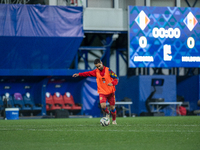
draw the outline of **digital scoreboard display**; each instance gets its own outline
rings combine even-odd
[[[168,68],[173,67],[200,67],[200,8],[172,7],[157,7],[135,6],[129,6],[128,9],[129,21],[128,25],[129,51],[129,68],[148,67]]]

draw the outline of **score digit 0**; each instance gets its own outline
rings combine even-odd
[[[141,48],[145,48],[147,45],[147,41],[146,37],[142,36],[139,38],[139,44]]]
[[[195,45],[195,41],[193,37],[189,37],[187,40],[187,45],[191,50]]]

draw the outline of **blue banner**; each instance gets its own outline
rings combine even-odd
[[[14,5],[6,4],[0,4],[0,36],[25,36],[38,37],[36,36],[43,37],[83,37],[83,28],[82,7],[74,7],[58,6],[36,5],[30,5],[12,4]]]
[[[37,71],[41,75],[50,75],[48,69],[52,72],[57,75],[64,75],[62,71],[57,70],[59,69],[68,69],[73,61],[75,56],[82,41],[84,33],[83,32],[83,7],[52,6],[40,5],[24,5],[16,4],[10,5],[4,4],[0,4],[0,61],[0,75],[28,75],[32,72],[37,75]]]
[[[101,108],[99,106],[99,94],[97,92],[97,87],[96,78],[92,77],[87,77],[86,80],[83,85],[82,92],[82,97],[83,109],[82,107],[83,114],[88,115],[92,115],[94,117],[100,117],[101,112]]]

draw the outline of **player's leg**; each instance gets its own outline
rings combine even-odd
[[[110,105],[112,118],[112,124],[117,124],[116,121],[116,115],[117,111],[116,110],[115,105]]]
[[[110,104],[110,106],[112,118],[112,124],[117,124],[116,121],[116,116],[117,112],[115,106],[115,94],[113,93],[108,97],[108,101]]]
[[[106,105],[106,103],[107,99],[105,95],[101,94],[99,94],[99,95],[100,104],[102,111],[106,113],[106,117],[109,117],[107,116],[111,114],[110,113]]]

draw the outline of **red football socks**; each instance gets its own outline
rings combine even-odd
[[[116,109],[112,110],[111,111],[112,119],[113,121],[116,120]]]
[[[107,114],[109,114],[109,111],[107,107],[105,109],[101,109]]]

